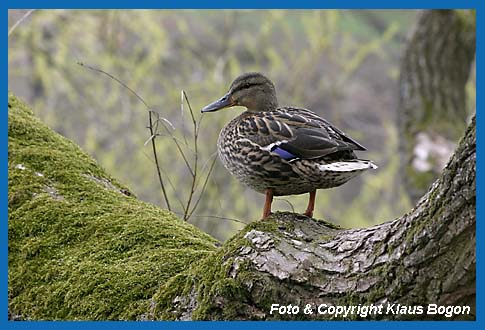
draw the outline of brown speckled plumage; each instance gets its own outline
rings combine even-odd
[[[337,128],[311,111],[303,108],[283,107],[278,108],[274,86],[270,80],[258,73],[249,73],[239,76],[232,84],[228,93],[219,100],[205,107],[202,111],[209,112],[236,105],[246,106],[247,110],[232,120],[222,129],[217,143],[219,156],[226,169],[243,183],[255,190],[267,194],[267,204],[271,205],[272,196],[289,195],[311,193],[310,203],[305,214],[311,216],[313,211],[312,194],[314,199],[316,190],[340,186],[364,171],[376,167],[371,161],[357,159],[354,150],[365,150],[364,147]],[[270,214],[266,204],[263,218]]]

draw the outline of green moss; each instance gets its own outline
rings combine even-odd
[[[474,33],[474,32],[476,28],[476,10],[471,10],[467,9],[469,10],[455,10],[455,12],[464,31],[470,32]]]
[[[318,222],[322,223],[326,226],[332,229],[338,229],[336,230],[344,229],[343,227],[337,224],[335,224],[331,222],[321,219],[314,219]]]
[[[27,107],[13,95],[9,94],[8,112],[8,171],[9,299],[9,313],[12,318],[29,319],[134,319],[139,318],[150,309],[150,299],[160,286],[175,275],[188,268],[192,263],[209,255],[215,250],[215,240],[194,227],[178,219],[171,213],[135,199],[128,189],[112,178],[76,145],[52,131],[38,120]]]
[[[227,275],[231,272],[234,256],[239,249],[250,244],[243,238],[245,233],[262,222],[257,222],[254,224],[250,224],[247,228],[225,243],[223,247],[184,273],[174,277],[168,281],[166,285],[161,288],[154,297],[156,306],[154,316],[155,319],[177,319],[182,316],[181,309],[176,307],[177,297],[182,297],[183,301],[182,304],[187,305],[191,295],[197,292],[198,296],[192,298],[198,306],[191,316],[192,319],[207,319],[207,315],[213,315],[212,310],[216,308],[215,304],[214,297],[225,297],[229,300],[222,302],[224,306],[218,319],[236,319],[238,314],[238,310],[243,307],[244,303],[248,297],[245,289],[244,280],[244,270],[246,267],[245,263],[239,265],[238,274],[237,279]]]

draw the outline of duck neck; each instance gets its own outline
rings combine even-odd
[[[253,106],[249,106],[248,105],[247,110],[251,112],[262,112],[273,111],[277,109],[278,107],[277,99],[275,98],[265,98],[263,99],[257,99]]]

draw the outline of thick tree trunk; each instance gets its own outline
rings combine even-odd
[[[401,171],[403,184],[413,204],[425,193],[431,183],[438,177],[466,127],[467,116],[465,88],[474,59],[475,51],[475,12],[471,10],[429,10],[422,13],[402,59],[400,80],[398,122],[400,137]]]
[[[475,178],[476,168],[475,120],[474,118],[455,153],[440,177],[412,211],[398,219],[369,228],[344,230],[324,222],[289,213],[278,213],[266,220],[254,223],[224,245],[222,249],[188,271],[176,276],[160,289],[154,300],[153,318],[174,319],[367,319],[475,319],[475,213],[476,205]],[[317,310],[331,312],[334,306],[360,306],[377,306],[375,311],[367,316],[362,310],[342,316],[319,314]],[[295,315],[271,313],[273,304],[299,306],[299,313]],[[453,315],[433,314],[435,306],[456,306]],[[313,307],[313,314],[304,314],[305,305]],[[453,308],[440,307],[443,313]]]

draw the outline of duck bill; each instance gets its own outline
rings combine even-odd
[[[202,113],[211,112],[217,111],[227,107],[231,107],[231,106],[235,105],[231,98],[229,93],[228,93],[224,95],[224,96],[212,103],[211,103],[203,108],[201,110]]]

